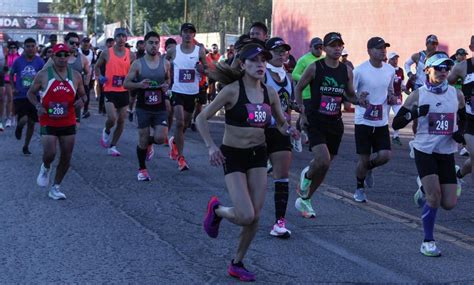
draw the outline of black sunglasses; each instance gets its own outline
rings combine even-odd
[[[58,52],[60,53],[56,53],[55,56],[61,58],[66,58],[70,56],[70,54],[66,52]]]
[[[73,41],[71,41],[67,42],[71,45],[74,45],[79,46],[79,42]]]
[[[449,71],[451,70],[451,66],[445,65],[440,65],[436,66],[433,66],[433,68],[437,71]]]

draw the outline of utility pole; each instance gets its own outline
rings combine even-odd
[[[184,2],[184,22],[187,23],[188,21],[188,1],[186,0]]]
[[[133,11],[134,9],[133,4],[134,0],[130,0],[130,19],[129,24],[130,32],[133,36]]]

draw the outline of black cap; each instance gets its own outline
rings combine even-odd
[[[459,48],[458,50],[457,48],[456,55],[468,55],[467,51],[465,49],[461,48]]]
[[[124,28],[116,28],[114,31],[114,38],[120,35],[124,35],[127,36],[127,30]]]
[[[194,25],[190,23],[183,23],[181,26],[181,27],[180,31],[183,32],[185,30],[190,30],[194,32],[195,34],[197,31]]]
[[[286,44],[286,43],[282,38],[278,37],[275,37],[271,38],[266,42],[265,47],[268,50],[272,50],[281,47],[285,48],[285,50],[290,51],[291,49],[290,45]]]
[[[312,39],[310,43],[310,47],[321,45],[323,45],[323,40],[321,38],[317,37],[316,37]]]
[[[272,57],[271,53],[267,51],[264,47],[258,44],[252,43],[248,43],[250,44],[245,45],[240,52],[239,56],[243,63],[246,59],[252,59],[261,54],[265,57],[266,60],[270,60]]]
[[[433,42],[439,43],[437,42],[439,42],[437,36],[433,34],[429,34],[431,35],[428,35],[426,39],[426,43]]]
[[[18,49],[18,43],[17,41],[9,40],[7,45],[9,49],[10,48],[14,48],[13,47]]]
[[[390,44],[385,42],[381,37],[372,37],[367,43],[367,48],[369,49],[376,48],[378,49],[384,47],[390,47]]]
[[[86,37],[85,36],[82,40],[82,42],[90,42],[90,38]]]
[[[336,41],[338,41],[344,44],[341,34],[336,32],[330,32],[324,36],[324,40],[323,42],[324,46],[327,46]]]

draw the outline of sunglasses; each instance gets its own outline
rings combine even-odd
[[[79,42],[73,41],[72,41],[67,42],[70,43],[68,44],[72,46],[73,45],[79,46]]]
[[[70,54],[66,52],[60,52],[54,55],[57,57],[60,58],[66,58],[70,56]]]
[[[447,65],[439,65],[437,66],[433,66],[434,70],[439,71],[450,71],[451,67]]]

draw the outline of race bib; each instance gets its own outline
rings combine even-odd
[[[22,78],[22,85],[24,88],[28,88],[32,85],[33,79],[32,77],[26,76]]]
[[[196,71],[193,69],[180,69],[179,72],[179,82],[182,83],[191,83],[195,81],[195,75]]]
[[[68,103],[66,102],[49,102],[47,112],[49,117],[53,119],[58,119],[65,118],[68,114]]]
[[[247,111],[248,116],[247,121],[251,127],[256,127],[260,128],[264,127],[270,123],[271,121],[271,109],[269,105],[265,104],[254,104],[248,103],[246,104],[245,104]]]
[[[375,105],[369,104],[367,108],[366,107],[366,111],[364,114],[364,119],[374,121],[382,120],[383,110],[383,106],[381,105]]]
[[[145,90],[144,94],[145,104],[148,105],[157,105],[161,103],[162,101],[162,94],[161,90],[157,89],[159,90]]]
[[[125,77],[123,76],[118,76],[114,75],[112,78],[112,86],[115,87],[122,87],[124,82]]]
[[[453,133],[454,123],[454,113],[429,113],[429,134],[438,135],[450,135]]]
[[[336,97],[324,95],[321,96],[321,101],[319,111],[319,113],[332,116],[337,115],[339,115],[341,107],[342,97]]]

